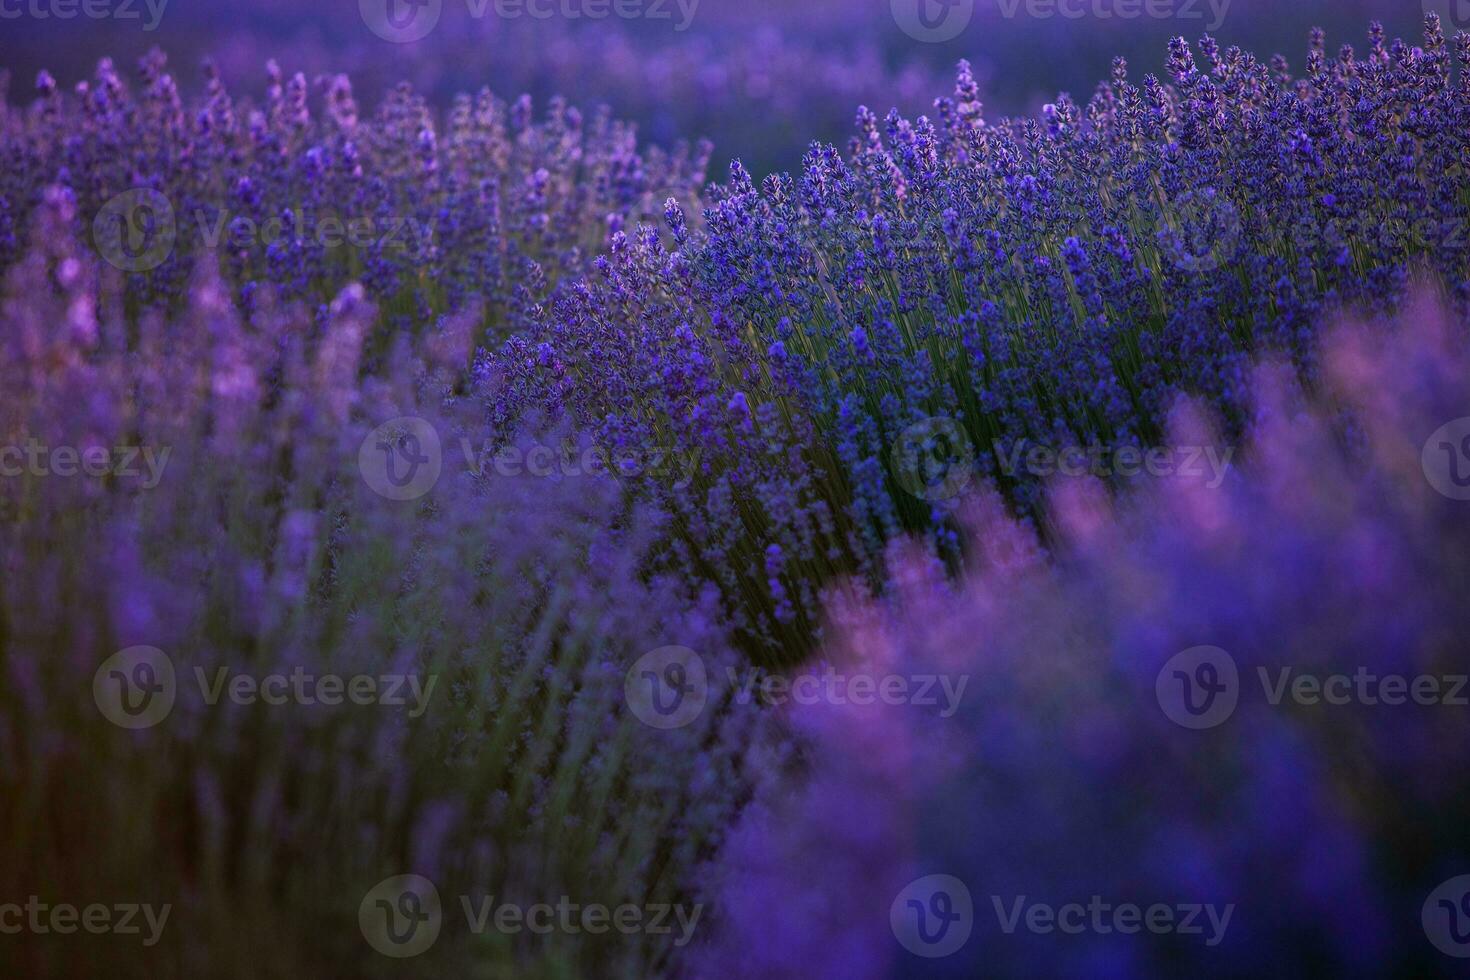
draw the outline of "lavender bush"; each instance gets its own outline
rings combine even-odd
[[[1414,306],[1396,335],[1357,327],[1328,341],[1319,393],[1305,393],[1279,361],[1251,372],[1247,460],[1220,489],[1189,477],[1150,481],[1115,502],[1095,480],[1057,482],[1047,498],[1055,545],[1049,550],[991,494],[971,499],[963,516],[973,544],[967,581],[955,587],[922,549],[897,545],[895,594],[880,602],[853,596],[837,606],[828,662],[845,675],[964,678],[963,695],[950,715],[913,703],[833,701],[788,710],[802,743],[803,767],[769,783],[743,818],[709,884],[722,929],[692,966],[690,976],[835,977],[922,976],[1457,976],[1456,962],[1430,945],[1420,911],[1439,884],[1470,869],[1465,771],[1470,721],[1464,708],[1466,504],[1440,494],[1425,476],[1440,463],[1432,433],[1466,411],[1470,357],[1463,328],[1427,302]],[[969,939],[946,955],[929,918],[930,944],[899,945],[915,914],[962,914],[906,887],[933,873],[958,877],[973,901],[951,930]],[[1204,645],[1219,649],[1214,662],[1239,672],[1217,707],[1192,717],[1175,682],[1180,654]],[[1176,928],[1119,930],[1110,909],[1177,906]],[[1191,444],[1222,438],[1196,403],[1174,414],[1174,439]],[[1393,692],[1387,678],[1434,678],[1435,698]],[[1085,908],[1028,928],[1032,906]]]
[[[373,105],[405,81],[437,103],[449,103],[458,92],[488,86],[501,95],[529,93],[541,104],[557,96],[584,107],[608,106],[617,118],[636,123],[642,136],[669,147],[681,139],[718,135],[722,169],[737,147],[752,166],[789,168],[812,138],[840,139],[855,105],[870,101],[917,110],[943,88],[955,59],[923,50],[895,49],[875,26],[903,41],[884,6],[872,9],[882,20],[828,17],[816,24],[803,25],[800,8],[727,10],[709,0],[701,0],[690,29],[678,33],[666,22],[597,21],[470,18],[463,4],[445,1],[435,32],[415,45],[395,45],[373,34],[362,21],[357,0],[337,8],[331,2],[313,10],[278,11],[261,4],[210,11],[219,4],[170,5],[162,29],[153,33],[112,31],[56,44],[41,36],[5,61],[27,85],[11,97],[28,101],[29,80],[46,68],[64,89],[88,77],[95,62],[106,55],[121,66],[143,58],[154,45],[168,49],[182,87],[191,86],[199,63],[206,60],[238,99],[266,97],[272,82],[261,69],[272,60],[310,83],[348,73],[358,99]],[[210,30],[185,30],[182,21],[207,12],[215,21]],[[661,9],[677,12],[672,0]]]
[[[384,331],[413,331],[439,313],[477,303],[489,333],[523,330],[559,281],[585,273],[611,229],[657,216],[669,194],[698,195],[710,145],[639,152],[634,129],[601,111],[590,118],[556,98],[538,123],[529,97],[507,104],[487,91],[458,97],[443,115],[406,87],[398,87],[370,117],[359,110],[345,76],[323,78],[314,93],[301,73],[287,79],[272,61],[264,104],[236,103],[213,71],[202,99],[188,106],[159,51],[141,63],[140,93],[133,92],[109,60],[99,66],[95,79],[66,94],[43,72],[38,102],[0,116],[8,165],[0,196],[13,228],[25,228],[46,187],[58,182],[70,188],[98,252],[132,275],[123,299],[133,308],[178,302],[199,254],[213,252],[247,310],[266,283],[281,299],[311,301],[320,320],[329,301],[350,281],[360,281],[383,307]],[[13,241],[0,262],[14,261],[18,246]]]
[[[810,646],[823,582],[856,570],[881,585],[885,544],[900,533],[928,530],[939,555],[960,561],[951,505],[971,479],[995,478],[1022,512],[1035,512],[1038,481],[1008,463],[1017,447],[1146,447],[1158,443],[1167,406],[1180,390],[1205,396],[1238,432],[1247,363],[1260,351],[1278,352],[1312,377],[1311,346],[1322,314],[1340,302],[1390,309],[1419,262],[1440,275],[1457,305],[1467,300],[1466,88],[1452,79],[1452,61],[1470,62],[1470,35],[1449,46],[1431,15],[1423,47],[1388,42],[1376,26],[1363,56],[1346,47],[1330,58],[1316,35],[1304,78],[1204,39],[1202,68],[1182,38],[1170,46],[1167,82],[1151,75],[1134,85],[1123,63],[1084,108],[1063,96],[1038,119],[986,121],[976,83],[963,65],[954,96],[937,101],[933,117],[879,119],[864,109],[848,153],[814,145],[800,178],[776,174],[757,185],[737,162],[727,184],[711,188],[700,234],[678,201],[667,206],[668,242],[650,229],[615,241],[591,282],[557,301],[547,324],[480,358],[492,425],[534,414],[568,415],[624,441],[677,446],[703,459],[701,479],[690,491],[647,490],[682,518],[677,563],[688,573],[716,576],[748,644],[775,660]]]
[[[1323,25],[1335,38],[1358,32],[1372,18],[1382,19],[1392,34],[1412,33],[1422,5],[1394,0],[1161,0],[1137,7],[1105,0],[1053,5],[1031,0],[985,0],[928,8],[931,14],[964,17],[963,29],[948,43],[923,43],[904,31],[901,19],[913,5],[882,0],[824,0],[795,4],[777,0],[647,0],[632,7],[653,17],[530,16],[527,4],[442,0],[435,29],[416,44],[391,44],[367,29],[360,0],[270,0],[244,5],[215,0],[138,0],[133,9],[165,7],[153,30],[141,29],[153,16],[114,21],[9,19],[5,63],[27,82],[46,67],[68,88],[105,55],[129,65],[156,45],[167,49],[187,80],[201,58],[213,58],[234,93],[261,94],[260,68],[269,58],[308,77],[350,73],[359,97],[371,105],[404,79],[439,101],[486,84],[501,95],[530,92],[541,102],[557,94],[586,107],[605,103],[655,141],[717,136],[717,168],[723,170],[733,152],[757,174],[792,168],[811,139],[843,140],[856,104],[920,112],[943,87],[957,59],[970,59],[993,107],[1007,113],[1033,112],[1059,89],[1085,94],[1117,54],[1148,64],[1171,35],[1206,32],[1259,54],[1293,50],[1311,25]],[[572,0],[555,4],[556,11],[590,15],[597,3]],[[1454,10],[1452,0],[1429,0],[1440,11]]]
[[[134,334],[120,313],[118,277],[73,237],[77,202],[58,187],[37,207],[31,244],[5,281],[2,430],[8,445],[44,447],[43,467],[0,482],[0,800],[0,836],[6,841],[0,895],[56,900],[171,903],[174,917],[153,949],[119,937],[4,936],[0,954],[7,976],[384,974],[394,964],[365,945],[356,920],[362,897],[384,877],[413,873],[435,882],[444,903],[444,933],[421,969],[456,972],[517,968],[533,975],[586,971],[629,977],[661,972],[676,950],[663,935],[489,936],[468,933],[457,896],[496,895],[501,902],[664,903],[687,901],[690,871],[713,852],[742,793],[747,751],[762,727],[752,708],[724,707],[717,686],[697,724],[662,732],[639,721],[624,702],[624,673],[643,652],[671,643],[699,650],[718,684],[731,651],[710,590],[644,572],[665,517],[626,501],[611,478],[514,479],[451,473],[419,503],[381,497],[359,469],[360,449],[378,421],[408,414],[434,421],[447,440],[466,416],[453,391],[475,323],[442,321],[430,337],[396,343],[373,380],[361,379],[362,356],[377,314],[360,285],[342,291],[316,333],[309,317],[284,306],[241,317],[213,266],[201,263],[176,319],[145,315]],[[116,654],[142,645],[162,651],[139,676],[134,662],[114,666],[141,691],[172,673],[171,711],[136,731],[103,709]],[[332,704],[323,696],[235,699],[237,677],[383,677],[383,700]],[[94,478],[61,461],[68,446],[77,454],[139,446],[150,468],[112,452],[109,470]],[[388,677],[414,679],[393,702]]]

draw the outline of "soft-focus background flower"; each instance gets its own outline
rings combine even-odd
[[[955,587],[919,550],[897,548],[897,587],[886,600],[840,602],[827,659],[850,672],[969,678],[960,710],[949,717],[917,704],[788,706],[807,765],[796,779],[770,781],[744,816],[710,881],[722,928],[691,972],[700,977],[1060,976],[1461,976],[1424,938],[1419,908],[1435,886],[1470,863],[1464,827],[1470,716],[1463,704],[1271,704],[1257,671],[1410,677],[1464,675],[1468,525],[1460,508],[1424,481],[1420,449],[1426,436],[1470,404],[1470,354],[1463,332],[1430,303],[1417,304],[1392,333],[1355,324],[1326,343],[1323,387],[1306,393],[1279,364],[1254,372],[1245,462],[1219,490],[1184,476],[1148,482],[1114,501],[1093,480],[1058,481],[1049,496],[1051,547],[986,494],[971,500],[964,519],[975,546],[967,582]],[[1235,904],[1220,941],[1207,947],[1204,936],[1003,931],[993,902],[1088,903],[1095,894],[1107,902]],[[971,938],[959,953],[928,961],[902,951],[890,934],[889,905],[909,881],[936,872],[961,878],[974,897]],[[1204,731],[1176,725],[1159,698],[1155,681],[1174,655],[1202,644],[1224,649],[1240,670],[1235,712]],[[1221,439],[1196,406],[1179,406],[1172,437],[1191,446]]]
[[[998,113],[1030,111],[1064,91],[1083,101],[1116,55],[1148,63],[1173,35],[1197,38],[1208,31],[1225,45],[1238,44],[1265,57],[1278,51],[1294,57],[1311,26],[1325,27],[1333,44],[1358,40],[1368,19],[1381,19],[1391,35],[1417,33],[1423,9],[1414,0],[1249,0],[1176,0],[1170,17],[1099,17],[1085,4],[1086,16],[1028,14],[1027,0],[973,0],[970,19],[958,36],[938,44],[916,40],[902,29],[889,0],[699,0],[688,23],[669,0],[670,19],[497,18],[496,6],[444,0],[438,27],[423,40],[403,45],[385,41],[366,28],[357,0],[274,0],[245,4],[214,0],[171,0],[154,31],[142,31],[142,22],[6,20],[3,66],[14,70],[18,94],[45,68],[69,87],[105,55],[129,65],[156,44],[168,51],[190,84],[202,56],[214,57],[231,89],[256,95],[265,88],[264,65],[272,57],[288,72],[351,74],[361,95],[372,103],[401,80],[440,98],[486,85],[507,99],[527,92],[541,101],[558,94],[589,108],[606,103],[618,117],[637,121],[652,140],[715,138],[719,170],[737,153],[757,174],[796,167],[809,140],[844,140],[856,106],[924,112],[962,57],[972,61],[990,107]]]

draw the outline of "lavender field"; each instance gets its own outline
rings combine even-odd
[[[756,0],[276,0],[248,7],[195,0],[0,0],[0,977],[298,978],[1460,977],[1470,971],[1470,39],[1464,5],[1193,0]]]

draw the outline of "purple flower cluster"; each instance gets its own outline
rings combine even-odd
[[[1461,585],[1469,574],[1465,502],[1444,497],[1424,478],[1423,441],[1470,404],[1470,351],[1462,328],[1428,302],[1415,305],[1397,332],[1354,327],[1327,342],[1320,389],[1308,395],[1279,361],[1248,375],[1249,458],[1219,490],[1187,477],[1151,481],[1116,501],[1094,479],[1056,483],[1046,505],[1055,539],[1049,551],[990,494],[971,499],[962,516],[973,546],[966,581],[955,586],[920,548],[897,547],[894,595],[880,603],[858,597],[837,606],[828,660],[850,674],[949,677],[963,694],[949,713],[911,703],[832,701],[790,710],[805,762],[799,774],[765,784],[708,882],[723,925],[689,974],[704,977],[1039,976],[1460,975],[1433,943],[1443,907],[1420,914],[1437,885],[1470,870],[1465,773],[1470,740],[1464,636],[1469,626]],[[962,947],[901,946],[918,908],[951,918]],[[900,902],[911,882],[939,873],[960,879],[971,903],[932,906],[927,895]],[[1173,438],[1218,440],[1195,403],[1175,413]],[[1115,911],[1164,905],[1152,928]],[[1180,658],[1207,647],[1214,677]]]
[[[76,235],[78,203],[69,189],[52,187],[33,211],[27,252],[7,273],[0,305],[0,466],[0,839],[0,895],[49,901],[169,902],[175,916],[158,949],[118,949],[99,938],[5,933],[0,955],[7,976],[226,975],[232,961],[272,975],[367,974],[378,957],[358,933],[357,904],[378,880],[406,872],[436,884],[451,922],[463,921],[457,896],[491,894],[503,901],[662,904],[687,900],[691,871],[715,849],[745,791],[749,754],[766,724],[755,708],[722,700],[734,657],[713,589],[649,571],[667,516],[627,503],[614,480],[448,475],[421,506],[376,494],[359,461],[380,421],[411,414],[449,435],[474,422],[474,404],[454,395],[477,320],[462,316],[413,341],[400,335],[370,379],[362,373],[378,312],[359,284],[343,290],[320,323],[299,306],[258,304],[246,315],[231,301],[232,290],[208,259],[199,263],[176,315],[126,319],[119,284]],[[524,930],[493,945],[447,922],[434,954],[439,969],[595,969],[614,961],[626,976],[662,973],[675,950],[664,935],[585,934],[552,944]],[[651,728],[629,708],[624,675],[643,653],[671,643],[699,652],[709,671],[709,704],[697,720],[674,730]],[[121,706],[171,705],[136,725],[106,700],[122,680]],[[114,655],[144,646],[159,651],[146,665],[108,667]],[[344,700],[360,681],[381,699]],[[340,677],[335,693],[310,678]]]
[[[704,179],[710,144],[640,152],[634,129],[602,111],[588,118],[562,100],[553,98],[540,121],[528,96],[507,104],[487,91],[457,98],[445,114],[402,85],[371,116],[360,112],[346,76],[321,77],[313,88],[301,73],[288,78],[271,61],[264,103],[236,102],[212,69],[202,98],[187,105],[161,53],[144,58],[136,92],[107,60],[69,95],[43,72],[34,104],[0,116],[6,165],[0,191],[7,227],[23,228],[51,185],[67,186],[100,254],[131,274],[125,300],[138,306],[178,304],[200,253],[212,251],[247,311],[270,289],[279,301],[309,301],[323,317],[329,300],[350,282],[359,281],[384,308],[383,324],[391,331],[416,329],[439,313],[477,305],[488,332],[524,330],[559,281],[586,273],[612,228],[656,218],[667,196],[695,197]],[[16,252],[0,235],[0,260]]]
[[[906,40],[893,26],[886,5],[874,5],[861,23],[839,7],[818,23],[805,25],[807,5],[726,5],[716,0],[700,0],[690,29],[676,33],[666,21],[500,19],[488,0],[484,18],[472,19],[463,3],[445,0],[435,32],[417,45],[394,45],[376,36],[361,23],[358,0],[329,0],[317,10],[271,11],[259,3],[245,8],[207,0],[187,7],[171,6],[160,34],[91,34],[68,46],[42,42],[7,61],[19,77],[33,77],[32,65],[48,67],[64,84],[85,75],[99,56],[142,57],[144,42],[165,46],[175,64],[191,66],[207,56],[236,96],[257,95],[271,84],[259,74],[268,59],[309,78],[350,74],[359,99],[372,104],[405,80],[436,102],[487,84],[500,94],[529,93],[541,103],[557,95],[583,107],[609,106],[617,118],[636,123],[644,137],[669,146],[681,138],[718,137],[722,167],[736,147],[750,166],[791,167],[811,139],[840,139],[855,105],[872,102],[918,109],[943,88],[954,59],[923,50],[895,50],[885,36]],[[169,30],[203,14],[211,20],[192,31]],[[677,13],[675,0],[648,0],[647,6]],[[190,83],[193,69],[182,73],[181,85]]]
[[[1023,512],[1035,513],[1041,482],[1004,464],[1012,446],[1144,448],[1157,444],[1166,412],[1181,390],[1205,397],[1239,433],[1249,361],[1264,350],[1285,356],[1311,378],[1316,323],[1340,304],[1387,310],[1403,297],[1412,269],[1428,267],[1460,305],[1470,299],[1464,156],[1470,146],[1470,89],[1452,78],[1454,61],[1470,66],[1470,35],[1448,45],[1431,15],[1422,47],[1387,41],[1375,24],[1367,51],[1327,53],[1317,33],[1302,77],[1205,38],[1196,53],[1180,38],[1169,46],[1166,77],[1134,82],[1122,62],[1085,107],[1062,95],[1037,118],[988,121],[973,76],[962,64],[954,94],[917,119],[861,111],[848,153],[815,144],[800,175],[755,180],[737,161],[726,184],[710,188],[699,235],[677,201],[665,210],[672,243],[648,227],[615,238],[592,278],[553,305],[547,324],[481,356],[480,374],[492,423],[563,413],[616,439],[699,453],[703,477],[693,490],[647,489],[682,518],[675,558],[686,572],[719,580],[740,629],[770,656],[804,647],[818,618],[820,587],[836,573],[860,572],[881,586],[885,544],[901,533],[926,530],[945,561],[960,560],[951,506],[971,479],[994,479]]]
[[[140,30],[137,20],[93,21],[82,30],[76,20],[7,20],[6,64],[27,81],[43,66],[69,86],[104,55],[129,63],[157,44],[183,66],[213,57],[235,94],[259,92],[258,75],[268,57],[307,75],[350,73],[360,99],[372,103],[403,79],[436,100],[487,84],[501,94],[529,92],[540,102],[558,94],[584,107],[608,103],[618,118],[635,121],[647,138],[670,143],[678,137],[717,136],[721,170],[733,151],[756,172],[793,167],[810,140],[841,140],[857,104],[920,112],[943,87],[956,59],[970,58],[994,105],[1010,112],[1032,112],[1059,90],[1086,92],[1116,54],[1151,61],[1170,35],[1209,31],[1262,55],[1292,45],[1315,23],[1341,37],[1377,16],[1396,34],[1415,31],[1421,6],[1401,0],[1294,0],[1287,8],[1271,0],[1158,0],[1136,5],[1126,0],[996,0],[931,8],[964,20],[964,29],[948,43],[920,43],[902,28],[917,3],[840,0],[622,0],[653,17],[579,16],[621,6],[576,0],[441,0],[435,30],[415,44],[389,44],[363,24],[364,11],[384,8],[384,0],[267,0],[246,5],[219,0],[158,4],[167,7],[155,31]],[[8,9],[50,5],[48,0],[27,0]],[[1427,0],[1441,11],[1453,10],[1452,0]],[[429,3],[399,7],[408,16]]]

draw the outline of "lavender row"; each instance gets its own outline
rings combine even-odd
[[[378,491],[386,420],[412,415],[449,433],[474,423],[474,406],[453,394],[478,321],[463,316],[418,339],[399,334],[371,379],[361,374],[379,315],[361,285],[344,289],[319,325],[300,307],[281,305],[241,313],[221,273],[206,259],[191,279],[176,316],[124,317],[119,285],[76,234],[77,201],[56,188],[35,209],[31,247],[7,273],[0,299],[5,354],[0,370],[0,786],[0,893],[7,908],[0,964],[13,976],[376,975],[394,963],[463,972],[492,967],[642,977],[667,972],[678,934],[608,928],[545,940],[541,931],[474,930],[459,911],[482,903],[679,910],[698,929],[693,871],[715,851],[746,790],[766,724],[753,706],[726,703],[722,678],[737,662],[712,589],[649,572],[666,519],[651,507],[629,507],[615,480],[452,477],[416,504]],[[700,651],[715,683],[701,717],[670,730],[637,698],[645,656],[671,646]],[[101,903],[147,906],[157,933],[70,929],[54,910]],[[383,921],[381,908],[427,916],[431,893],[441,919]]]
[[[1470,710],[1464,598],[1470,489],[1470,355],[1461,321],[1427,299],[1412,304],[1397,328],[1350,326],[1324,343],[1320,384],[1308,392],[1281,361],[1255,366],[1245,380],[1251,433],[1243,461],[1220,488],[1185,474],[1147,480],[1119,499],[1092,477],[1057,481],[1046,499],[1052,542],[1010,515],[994,493],[973,496],[962,512],[971,558],[958,586],[920,546],[894,546],[895,589],[883,602],[851,593],[833,607],[834,629],[820,660],[799,669],[819,696],[783,698],[806,767],[765,783],[706,882],[721,919],[688,971],[699,977],[1241,976],[1245,975],[1460,976],[1470,948],[1470,840],[1466,836]],[[1199,402],[1181,406],[1171,422],[1171,444],[1226,444]]]
[[[33,213],[49,186],[64,186],[75,196],[79,226],[98,254],[127,275],[124,301],[131,312],[154,306],[177,309],[198,258],[213,255],[247,311],[269,290],[273,301],[308,303],[322,319],[328,301],[350,282],[360,281],[383,307],[382,332],[419,331],[438,314],[475,305],[489,334],[523,330],[559,281],[585,273],[612,229],[656,216],[668,194],[698,195],[710,145],[639,151],[634,128],[602,111],[588,118],[561,99],[552,99],[540,120],[527,96],[507,104],[487,91],[460,97],[442,114],[406,86],[397,87],[370,116],[360,111],[346,76],[321,77],[313,88],[301,73],[288,78],[271,61],[264,101],[235,100],[212,69],[202,98],[186,100],[159,51],[144,58],[136,92],[107,59],[93,78],[67,93],[44,71],[37,82],[40,97],[26,108],[0,108],[0,139],[7,167],[0,185],[0,267],[18,260]]]
[[[925,532],[941,559],[957,564],[964,552],[951,515],[965,488],[993,480],[1022,513],[1035,515],[1040,485],[1028,449],[1145,453],[1159,443],[1164,415],[1181,392],[1205,397],[1236,435],[1243,423],[1246,365],[1264,351],[1285,357],[1311,381],[1317,323],[1338,305],[1391,310],[1418,269],[1437,279],[1459,309],[1470,299],[1467,254],[1470,190],[1464,179],[1470,96],[1452,68],[1470,64],[1470,35],[1448,43],[1431,15],[1421,47],[1387,40],[1375,25],[1366,50],[1329,52],[1315,34],[1303,75],[1203,39],[1196,54],[1181,38],[1169,47],[1166,76],[1135,80],[1122,61],[1085,106],[1062,96],[1038,118],[987,120],[971,73],[962,65],[955,93],[917,120],[862,111],[848,151],[814,145],[800,174],[756,181],[736,162],[727,183],[709,188],[702,214],[671,199],[662,231],[643,227],[615,237],[592,277],[552,303],[545,326],[481,354],[477,369],[492,426],[528,417],[568,417],[601,430],[604,440],[697,453],[703,466],[692,488],[645,487],[680,519],[671,559],[687,572],[718,580],[741,631],[771,656],[810,646],[824,583],[854,571],[881,588],[885,544],[902,533]]]

